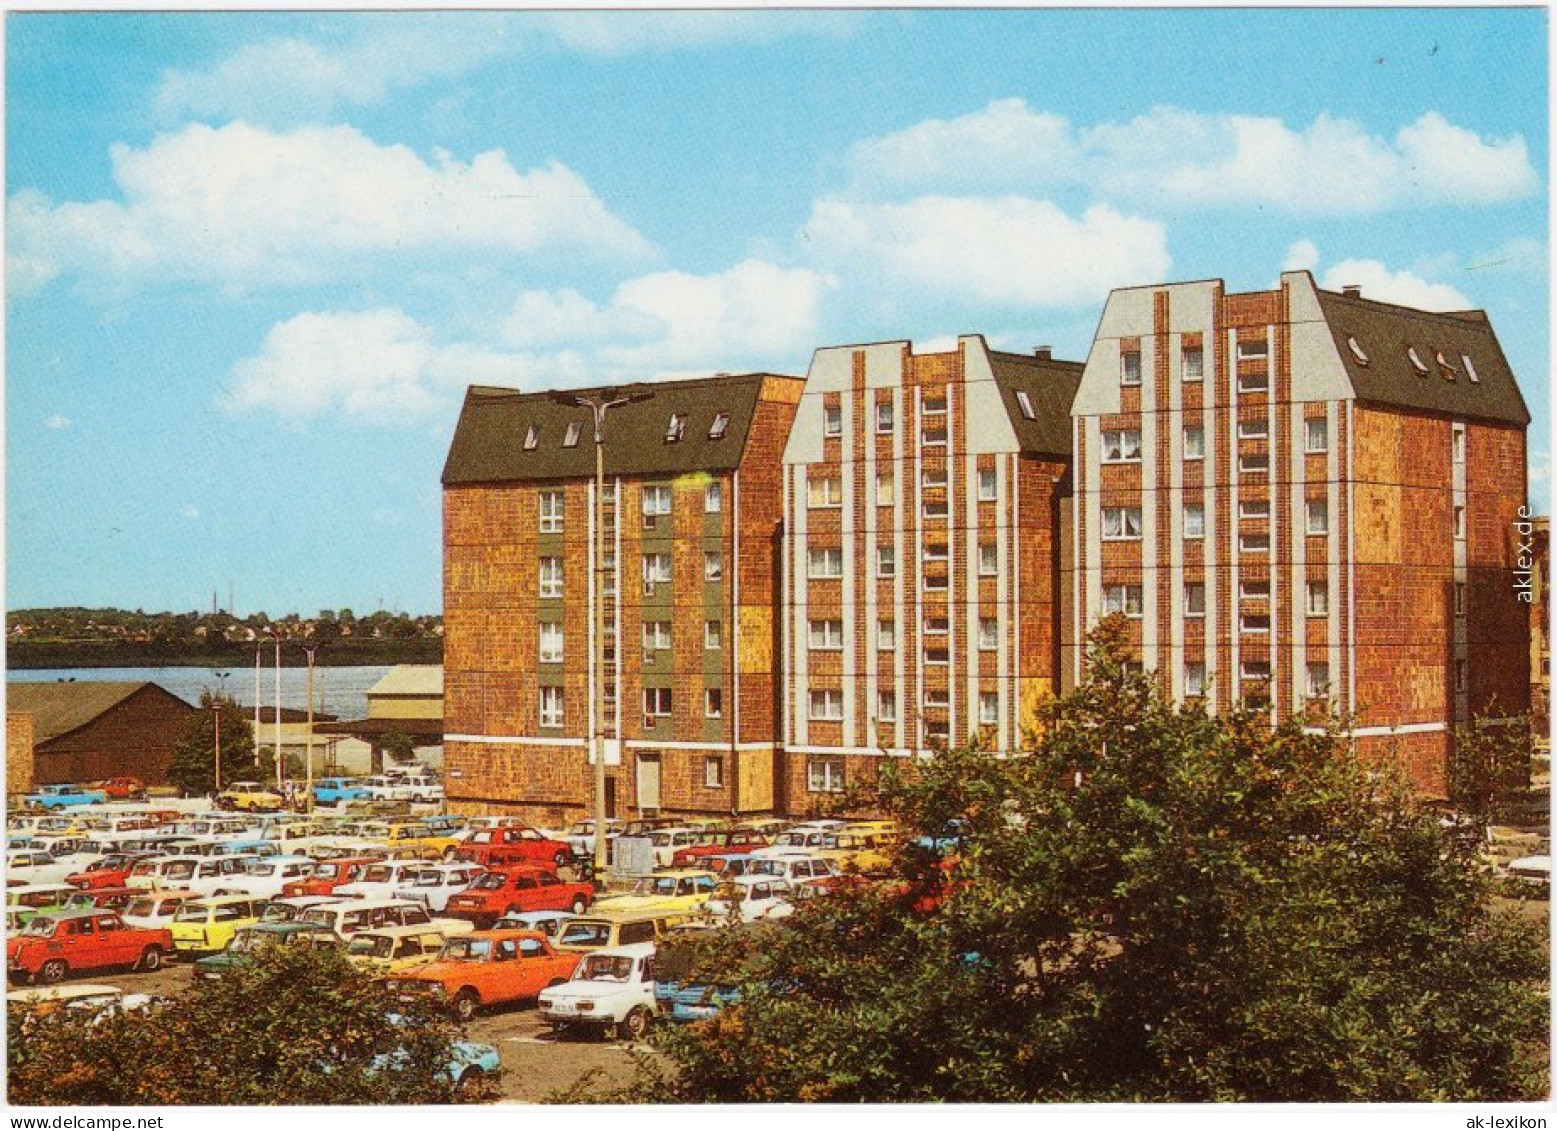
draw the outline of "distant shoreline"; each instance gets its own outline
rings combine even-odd
[[[252,645],[205,649],[164,649],[128,642],[38,642],[15,640],[7,642],[4,661],[8,670],[23,670],[122,667],[252,667],[256,651]],[[400,664],[442,664],[442,639],[337,641],[318,649],[315,662],[320,667],[389,666]],[[300,641],[282,641],[283,666],[303,666],[307,660]],[[273,664],[274,646],[268,643],[261,648],[262,665],[268,668]]]

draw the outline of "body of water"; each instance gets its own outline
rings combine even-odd
[[[9,682],[116,681],[152,682],[196,706],[203,692],[220,690],[250,710],[256,705],[254,668],[138,667],[18,670],[5,673]],[[392,669],[387,666],[321,667],[314,668],[315,710],[343,720],[362,719],[367,713],[367,691]],[[307,667],[281,667],[280,700],[284,708],[307,709]],[[267,708],[275,704],[276,670],[270,666],[260,670],[259,705]],[[229,673],[225,680],[218,679],[219,670]]]

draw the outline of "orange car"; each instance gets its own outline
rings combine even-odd
[[[358,857],[339,857],[319,862],[306,878],[287,882],[283,885],[282,895],[289,896],[331,895],[334,889],[359,879],[362,871],[368,866],[383,863],[382,858],[375,856]]]
[[[542,990],[568,981],[581,955],[556,951],[543,934],[535,931],[507,929],[476,932],[448,939],[436,960],[412,972],[390,981],[390,987],[408,1001],[418,994],[441,992],[461,1021],[469,1021],[481,1007],[512,1001],[534,1000]]]

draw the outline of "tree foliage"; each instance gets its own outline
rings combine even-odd
[[[1532,763],[1534,730],[1529,716],[1520,716],[1511,721],[1478,719],[1472,725],[1456,728],[1449,768],[1449,792],[1458,807],[1482,826],[1502,817],[1507,809],[1528,790]]]
[[[168,773],[169,781],[187,795],[195,796],[213,793],[215,782],[217,710],[220,709],[222,783],[256,778],[262,773],[244,708],[233,699],[207,691],[202,692],[199,708],[188,720],[176,741]],[[273,777],[274,757],[266,760]]]
[[[381,742],[382,748],[391,763],[402,764],[415,761],[415,742],[405,731],[393,727],[385,733]]]
[[[143,1009],[93,1015],[65,1009],[30,1019],[14,1007],[8,1027],[9,1101],[19,1105],[257,1105],[446,1103],[464,1097],[448,1071],[456,1031],[450,1018],[430,1007],[399,1004],[381,983],[352,968],[338,951],[277,946],[258,952],[255,962],[216,982],[198,982],[187,995]]]
[[[1044,709],[1030,752],[1008,759],[975,749],[954,750],[882,775],[878,800],[910,834],[961,834],[951,867],[923,848],[903,852],[903,883],[858,884],[802,904],[756,955],[715,953],[699,960],[703,972],[742,968],[740,1005],[658,1038],[673,1067],[641,1082],[637,1096],[680,1101],[1306,1101],[1509,1100],[1545,1096],[1545,955],[1528,925],[1492,909],[1477,862],[1392,775],[1360,763],[1336,735],[1308,733],[1298,719],[1273,727],[1267,714],[1243,709],[1215,718],[1194,704],[1175,709],[1105,635],[1095,642],[1086,683]]]

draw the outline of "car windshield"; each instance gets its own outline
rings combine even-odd
[[[565,927],[559,939],[559,944],[566,946],[603,946],[609,943],[610,929],[606,923],[573,923]]]
[[[66,898],[62,906],[67,910],[89,910],[97,905],[94,897],[85,893],[77,893]]]
[[[491,940],[482,938],[457,938],[446,943],[440,955],[442,959],[463,960],[485,960],[491,952]]]
[[[323,879],[335,879],[339,874],[342,867],[339,863],[327,862],[316,865],[311,873],[311,877]]]
[[[361,882],[383,883],[390,882],[394,879],[394,870],[391,866],[383,865],[376,865],[366,868],[360,877]]]
[[[478,878],[471,886],[472,890],[480,890],[485,891],[502,889],[507,879],[502,873],[487,873]]]
[[[495,833],[490,830],[481,830],[472,834],[469,839],[472,844],[488,844],[493,842]]]
[[[259,860],[253,860],[246,864],[244,870],[246,874],[257,876],[271,876],[276,874],[277,866],[270,862]]]
[[[196,862],[192,860],[180,860],[169,864],[163,871],[164,876],[171,880],[188,880],[195,874]]]
[[[444,874],[434,870],[418,872],[414,876],[414,886],[421,887],[439,887],[445,883]],[[453,882],[456,878],[450,874],[449,881]]]
[[[297,909],[291,905],[282,903],[271,903],[266,906],[261,916],[261,921],[269,923],[294,921],[297,917]]]
[[[55,925],[55,920],[45,916],[34,916],[23,929],[21,934],[31,936],[38,936],[47,937],[52,936]]]
[[[668,897],[676,895],[677,881],[674,877],[651,877],[640,878],[634,889],[634,895],[648,895]]]
[[[349,945],[347,951],[348,955],[367,956],[381,958],[389,958],[392,953],[394,940],[388,937],[363,934],[355,935]]]
[[[210,911],[206,906],[192,902],[180,908],[173,917],[173,921],[179,923],[196,923],[205,922]]]
[[[631,975],[634,961],[627,956],[589,955],[581,962],[577,976],[577,980],[627,982]]]

